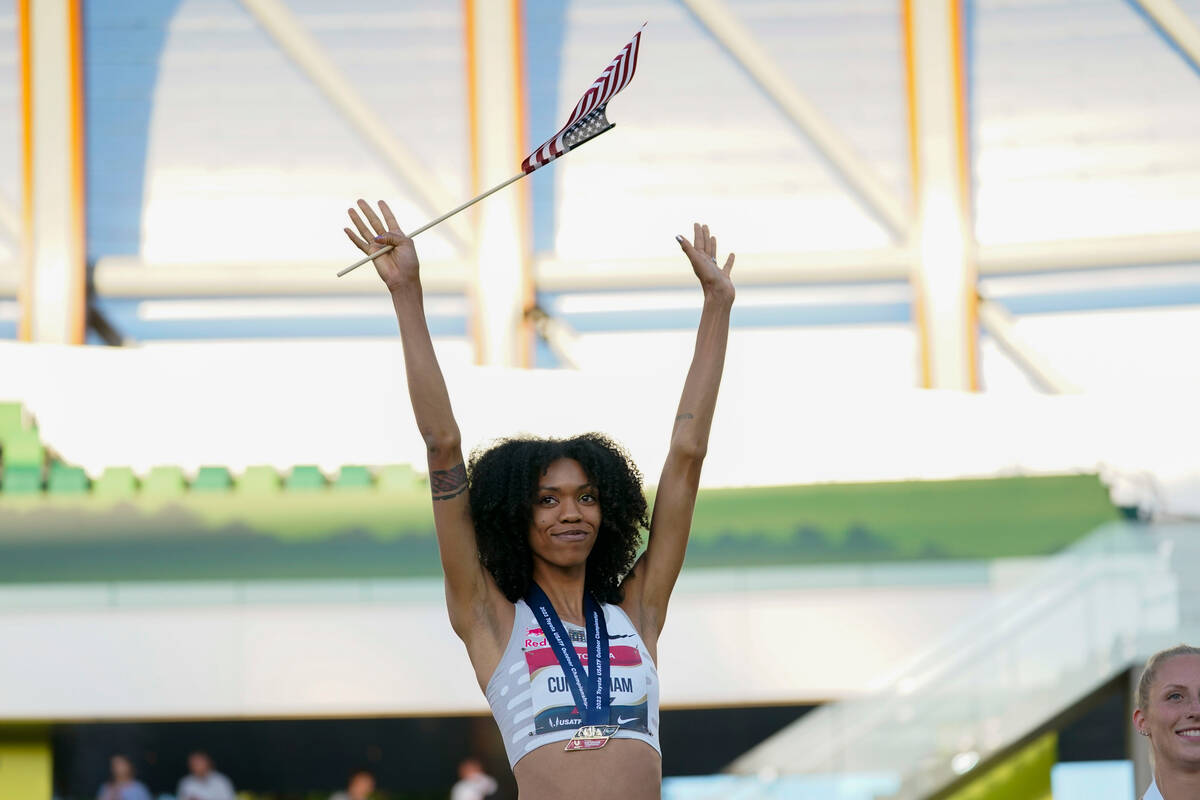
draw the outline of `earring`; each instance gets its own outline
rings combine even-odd
[[[1149,736],[1148,732],[1145,730],[1139,729],[1138,732],[1141,735],[1145,736]]]

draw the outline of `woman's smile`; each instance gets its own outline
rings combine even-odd
[[[578,529],[572,529],[570,530],[552,533],[551,535],[555,540],[565,542],[576,542],[585,541],[591,535],[589,531]]]

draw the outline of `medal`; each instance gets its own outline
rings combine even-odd
[[[581,725],[565,746],[566,751],[588,750],[602,748],[621,726],[609,724],[611,698],[609,682],[610,665],[609,642],[603,610],[587,592],[584,597],[585,633],[590,670],[586,672],[564,625],[543,590],[532,581],[526,601],[541,624],[547,640],[563,673],[581,717]]]
[[[580,727],[564,747],[564,751],[588,750],[602,748],[612,736],[621,728],[617,725],[586,725]]]

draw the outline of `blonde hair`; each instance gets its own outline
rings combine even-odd
[[[1144,711],[1149,706],[1150,690],[1159,670],[1166,662],[1175,657],[1182,656],[1200,656],[1200,647],[1181,644],[1176,646],[1160,651],[1151,656],[1141,674],[1136,691],[1136,707]]]

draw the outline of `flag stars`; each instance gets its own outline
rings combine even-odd
[[[569,149],[582,143],[604,131],[611,126],[605,115],[605,107],[601,106],[595,109],[579,120],[564,133],[563,140],[565,147]]]

